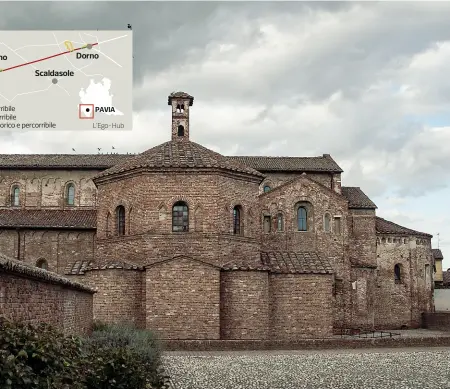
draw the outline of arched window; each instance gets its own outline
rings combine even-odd
[[[116,216],[117,234],[120,236],[125,235],[125,208],[121,205],[116,208]]]
[[[307,231],[307,212],[305,208],[303,207],[299,207],[297,213],[297,217],[298,231]]]
[[[395,264],[394,269],[395,283],[401,283],[401,266],[399,264]]]
[[[172,210],[172,232],[185,232],[189,231],[189,210],[187,204],[181,201],[174,204]]]
[[[243,232],[241,214],[242,216],[242,207],[238,205],[234,207],[233,212],[233,233],[237,235],[242,235]]]
[[[277,218],[277,231],[283,231],[284,229],[284,224],[283,215],[282,213],[278,213]]]
[[[180,137],[184,136],[184,127],[183,125],[179,125],[178,128],[178,136]]]
[[[39,268],[46,270],[48,270],[48,264],[46,260],[44,259],[40,259],[36,262],[36,266]]]
[[[20,206],[20,189],[18,185],[14,185],[11,190],[11,205],[14,206]]]
[[[271,189],[272,188],[268,185],[265,185],[263,191],[264,189],[264,193],[266,193],[270,191]]]
[[[75,187],[73,183],[69,183],[66,188],[66,205],[74,205],[75,199]]]
[[[331,226],[330,227],[331,222],[331,218],[330,214],[326,213],[324,217],[324,231],[326,232],[330,232]]]

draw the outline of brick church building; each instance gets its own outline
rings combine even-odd
[[[342,170],[329,154],[316,157],[223,156],[192,141],[189,119],[194,98],[182,91],[170,95],[168,101],[172,112],[171,140],[136,155],[105,154],[91,155],[10,155],[0,155],[0,253],[93,286],[98,290],[94,297],[94,315],[97,320],[108,322],[126,321],[155,330],[165,339],[268,339],[289,340],[308,337],[330,336],[338,328],[396,329],[420,326],[421,313],[433,310],[433,260],[431,235],[406,228],[376,216],[376,206],[360,188],[341,186]]]

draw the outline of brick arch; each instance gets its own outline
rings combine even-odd
[[[172,196],[166,205],[168,205],[168,208],[170,211],[171,212],[174,205],[176,203],[180,201],[182,201],[186,203],[190,212],[191,209],[193,209],[193,204],[191,200],[187,197],[183,195],[179,195],[181,196]]]

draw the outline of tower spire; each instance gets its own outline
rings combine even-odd
[[[172,108],[172,141],[189,141],[189,112],[190,108],[193,104],[194,97],[184,92],[174,92],[169,95],[168,99],[168,103]]]

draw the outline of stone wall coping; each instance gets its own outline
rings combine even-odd
[[[36,267],[27,264],[0,254],[0,272],[4,272],[17,275],[23,277],[29,278],[48,283],[57,284],[67,288],[74,289],[90,293],[96,293],[95,289],[89,287],[61,276],[55,273]]]

